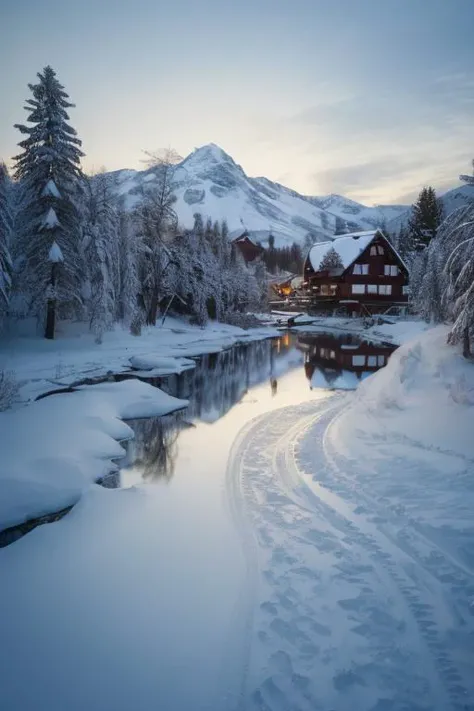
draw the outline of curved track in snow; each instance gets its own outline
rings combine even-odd
[[[227,473],[227,494],[242,540],[248,564],[248,578],[239,613],[240,654],[243,677],[237,708],[268,711],[350,710],[365,711],[411,710],[470,711],[474,709],[472,666],[474,643],[474,573],[466,564],[423,533],[402,507],[392,508],[388,499],[364,489],[363,478],[358,476],[358,464],[340,455],[333,431],[347,400],[339,395],[323,400],[266,413],[248,424],[239,435],[230,455]]]

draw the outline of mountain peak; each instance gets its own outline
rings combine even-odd
[[[219,163],[225,161],[234,163],[234,159],[215,143],[210,143],[199,147],[196,147],[192,153],[185,160],[198,157],[202,161],[208,160]]]

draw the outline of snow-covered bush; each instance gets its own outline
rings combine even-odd
[[[13,372],[1,370],[0,373],[0,411],[3,411],[9,408],[12,404],[19,389],[19,385]]]

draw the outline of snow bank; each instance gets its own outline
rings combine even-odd
[[[140,371],[153,371],[153,375],[164,375],[174,373],[180,373],[188,369],[195,367],[195,361],[185,358],[162,357],[150,355],[144,356],[131,356],[130,362],[133,369]]]
[[[389,341],[395,344],[400,345],[411,340],[417,335],[427,330],[429,326],[422,320],[413,318],[409,320],[392,318],[390,322],[369,327],[365,326],[365,319],[357,318],[329,317],[312,317],[306,314],[301,314],[296,320],[295,325],[291,330],[297,332],[313,332],[318,333],[322,331],[329,332],[333,331],[337,332],[352,333],[358,335],[361,339],[378,341],[382,340]],[[313,321],[310,325],[298,326],[298,321]]]
[[[187,406],[187,401],[177,399],[147,384],[132,379],[121,382],[84,387],[73,393],[59,394],[43,399],[19,410],[0,413],[0,450],[2,454],[0,473],[0,530],[31,518],[63,508],[77,501],[88,486],[114,469],[113,460],[122,457],[125,453],[118,441],[133,438],[133,430],[121,420],[162,415]]]
[[[355,400],[338,424],[341,437],[346,440],[357,436],[357,432],[378,432],[381,437],[384,430],[392,436],[396,435],[409,441],[416,440],[422,447],[455,452],[474,461],[473,423],[474,419],[474,365],[464,359],[456,349],[446,344],[447,328],[443,326],[431,329],[405,344],[392,354],[387,366],[365,380],[358,389]]]
[[[73,384],[85,378],[104,377],[108,372],[119,373],[130,370],[131,364],[140,371],[149,370],[149,376],[180,372],[187,359],[206,354],[217,353],[234,345],[279,336],[280,332],[272,326],[247,329],[211,321],[205,328],[190,325],[185,319],[168,317],[164,326],[144,327],[140,337],[135,337],[119,325],[104,334],[102,344],[95,343],[93,335],[84,331],[84,325],[60,322],[58,326],[58,337],[52,341],[31,334],[4,338],[0,344],[0,369],[13,371],[22,386],[20,392],[20,402],[30,401],[40,394]],[[151,362],[156,363],[160,361],[159,370],[150,369]],[[139,366],[140,361],[145,367]]]

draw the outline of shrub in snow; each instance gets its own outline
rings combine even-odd
[[[19,385],[14,375],[14,373],[5,371],[0,371],[0,411],[4,411],[11,406],[19,389]]]

